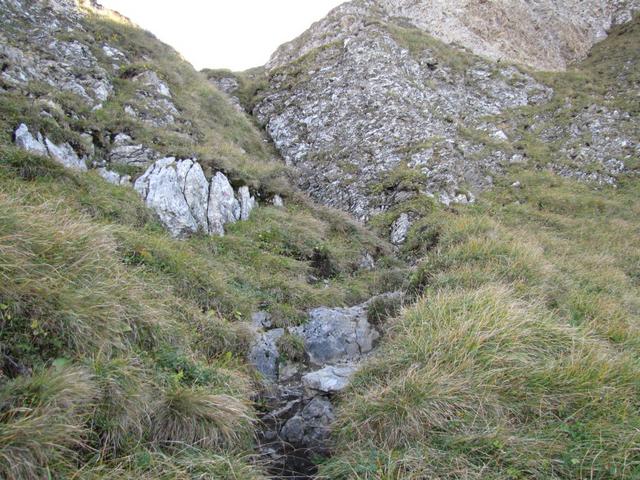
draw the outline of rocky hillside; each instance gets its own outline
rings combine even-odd
[[[275,52],[268,65],[271,68],[285,65],[318,47],[339,39],[345,31],[355,32],[364,17],[383,15],[387,20],[400,19],[448,44],[455,44],[477,54],[495,61],[521,64],[539,70],[555,71],[562,70],[575,61],[584,59],[593,45],[605,38],[610,28],[629,22],[640,9],[640,4],[635,0],[593,0],[581,1],[571,0],[559,2],[550,0],[527,1],[523,0],[496,1],[474,0],[434,0],[426,1],[404,0],[358,0],[338,7],[326,18],[316,24],[300,38],[282,46]]]
[[[617,92],[592,92],[598,74],[589,63],[573,65],[567,73],[542,74],[506,61],[494,62],[485,42],[467,39],[466,43],[485,56],[475,56],[459,46],[439,42],[440,30],[432,28],[434,22],[454,36],[456,29],[437,22],[444,6],[426,9],[423,2],[352,1],[337,8],[300,37],[277,50],[267,68],[268,85],[256,96],[253,112],[287,162],[303,171],[299,185],[318,201],[347,211],[364,221],[418,196],[431,196],[444,204],[473,202],[477,195],[491,186],[494,179],[515,164],[554,170],[560,174],[604,184],[615,184],[617,175],[638,167],[630,159],[638,153],[638,133],[632,122],[633,109],[619,103],[630,97],[623,81],[608,77],[607,85],[621,84]],[[557,38],[566,62],[585,57],[596,38],[602,39],[613,18],[629,22],[635,5],[610,2],[593,7],[593,19],[570,13],[572,9],[584,9],[583,3],[551,2],[555,6],[526,3],[528,15],[543,12],[559,21],[586,22],[581,32],[599,30],[598,36],[590,33],[573,49]],[[446,2],[455,15],[446,16],[453,22],[463,19],[481,30],[469,8],[487,22],[493,17],[486,10],[498,8],[497,2],[465,2],[465,9]],[[503,35],[487,34],[517,52],[511,59],[528,58],[533,66],[539,62],[518,44],[535,45],[496,23]],[[556,33],[572,31],[538,19],[538,23]],[[510,25],[524,26],[537,23],[515,20]],[[537,48],[539,52],[552,52],[554,48]],[[545,34],[537,33],[538,40],[545,41]],[[509,2],[515,10],[521,2]]]
[[[290,172],[253,121],[169,47],[120,16],[89,2],[0,0],[0,36],[0,344],[0,477],[12,480],[48,478],[265,478],[265,469],[256,444],[262,375],[251,365],[250,348],[257,335],[252,319],[268,317],[271,325],[294,343],[301,340],[291,329],[305,322],[313,308],[333,309],[353,305],[406,284],[405,264],[393,258],[390,246],[341,213],[317,206],[289,183]]]
[[[120,15],[89,0],[0,0],[0,478],[7,479],[416,479],[635,479],[640,477],[640,325],[640,126],[640,20],[637,1],[464,1],[356,0],[343,4],[301,36],[277,50],[268,65],[237,74],[224,70],[195,71],[178,53]]]

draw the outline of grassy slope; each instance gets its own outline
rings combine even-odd
[[[338,420],[336,456],[320,470],[329,478],[389,479],[466,478],[499,479],[638,478],[640,474],[640,249],[640,183],[635,175],[624,179],[619,187],[598,190],[548,174],[514,167],[492,192],[485,194],[475,206],[427,210],[412,235],[424,234],[431,245],[413,279],[418,301],[386,325],[388,336],[378,355],[360,372],[351,390],[344,395]],[[545,78],[557,89],[559,103],[570,97],[577,111],[592,103],[624,103],[626,111],[638,112],[638,98],[633,93],[638,61],[639,21],[615,31],[610,39],[595,48],[590,58],[573,71]],[[556,153],[551,145],[546,152],[552,159]],[[509,186],[517,180],[523,185],[520,189]],[[540,113],[523,111],[524,116]],[[604,93],[614,93],[605,101]]]
[[[134,27],[99,17],[88,17],[88,26],[95,35],[97,52],[102,38],[133,56],[147,56],[146,64],[129,68],[152,68],[171,85],[177,105],[191,124],[178,124],[178,129],[191,128],[191,132],[154,129],[121,116],[118,109],[134,95],[126,74],[114,80],[118,92],[98,113],[88,111],[77,98],[36,85],[0,95],[0,405],[0,477],[9,479],[38,478],[262,478],[252,459],[254,414],[251,403],[256,377],[245,361],[249,338],[245,322],[257,309],[267,309],[281,326],[299,323],[310,306],[354,304],[379,291],[396,288],[406,279],[401,264],[388,256],[390,247],[339,213],[315,206],[289,188],[281,166],[271,162],[272,154],[249,119],[236,113],[224,98],[174,52]],[[109,185],[94,173],[75,174],[46,159],[27,154],[11,146],[11,133],[21,121],[59,141],[83,142],[80,133],[89,129],[107,145],[112,134],[123,131],[167,154],[197,155],[208,167],[224,168],[234,179],[254,185],[262,191],[288,193],[286,209],[264,206],[255,210],[250,220],[230,227],[225,238],[198,237],[182,242],[171,239],[132,189]],[[356,270],[363,252],[376,253],[383,267],[370,273]],[[53,100],[63,108],[50,119],[39,116],[44,100]],[[195,140],[186,140],[182,133],[190,133]]]

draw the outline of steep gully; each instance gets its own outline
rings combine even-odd
[[[259,312],[253,315],[252,322],[256,335],[250,351],[251,361],[264,378],[263,388],[257,400],[260,407],[259,453],[273,479],[310,479],[316,474],[315,460],[330,455],[330,429],[335,418],[333,401],[336,395],[347,387],[358,366],[374,349],[381,333],[369,322],[369,313],[375,302],[380,301],[385,304],[400,304],[403,295],[396,292],[375,297],[363,304],[348,308],[317,308],[309,312],[307,324],[287,329],[273,327],[268,312]],[[297,345],[300,350],[294,355],[292,345]]]

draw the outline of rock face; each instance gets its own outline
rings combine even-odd
[[[73,170],[80,171],[87,171],[86,162],[80,158],[69,144],[56,145],[47,138],[45,138],[38,132],[37,139],[32,136],[26,124],[21,124],[16,131],[14,135],[16,145],[26,151],[36,154],[49,157],[64,166]]]
[[[109,162],[116,165],[138,166],[139,167],[147,166],[158,158],[158,154],[141,144],[135,143],[131,137],[123,133],[115,135],[112,148],[109,153],[108,158]]]
[[[636,0],[502,0],[498,1],[468,0],[356,0],[337,8],[328,18],[319,22],[306,34],[303,42],[293,41],[280,47],[268,63],[268,67],[273,68],[285,65],[318,47],[339,40],[342,31],[355,32],[367,19],[362,16],[364,12],[371,18],[371,13],[388,18],[401,18],[447,44],[457,44],[490,59],[517,63],[541,70],[564,70],[569,64],[584,58],[595,43],[606,37],[609,29],[614,25],[628,22],[636,12],[640,11],[640,2]]]
[[[607,95],[621,98],[614,107],[597,104],[583,110],[568,100],[563,106],[554,89],[539,79],[546,78],[502,61],[506,59],[542,69],[563,70],[569,63],[585,57],[594,43],[606,37],[610,26],[628,21],[640,7],[639,0],[532,1],[516,0],[489,2],[478,0],[356,0],[341,5],[295,40],[279,48],[267,65],[269,86],[259,95],[253,113],[273,140],[286,162],[300,171],[299,186],[320,203],[347,211],[364,221],[389,210],[396,212],[388,227],[392,242],[400,246],[406,239],[413,222],[411,203],[429,197],[446,205],[474,202],[477,194],[493,186],[494,178],[515,164],[530,166],[537,153],[528,151],[531,134],[554,153],[543,159],[545,167],[563,176],[614,186],[619,176],[628,173],[639,150],[637,128],[632,126],[632,114],[618,107],[635,92],[634,87]]]
[[[479,129],[482,117],[549,100],[553,91],[514,67],[496,65],[486,60],[445,47],[415,28],[396,23],[367,2],[353,2],[339,8],[297,40],[299,52],[310,51],[304,58],[290,57],[291,63],[282,64],[284,56],[277,52],[271,64],[270,86],[254,110],[287,163],[301,169],[300,186],[319,202],[345,210],[364,220],[396,203],[397,194],[431,193],[449,202],[464,198],[491,185],[493,177],[509,159],[499,153],[487,154],[472,130]],[[402,182],[403,172],[411,172],[419,183],[408,188]]]
[[[251,196],[248,187],[241,187],[237,199],[233,188],[224,174],[218,171],[209,183],[200,164],[195,159],[177,160],[171,156],[157,161],[135,182],[134,187],[140,194],[148,206],[156,212],[162,222],[172,235],[178,238],[182,238],[198,232],[220,235],[225,235],[224,225],[240,220],[247,220],[256,203],[255,198]]]
[[[261,312],[254,314],[252,322],[257,334],[250,351],[250,360],[267,381],[265,398],[268,408],[262,419],[265,427],[260,436],[261,451],[274,464],[274,471],[282,475],[293,475],[304,471],[312,465],[311,456],[322,455],[328,453],[328,439],[334,417],[332,398],[347,387],[360,362],[372,351],[381,334],[368,322],[368,311],[376,297],[367,303],[349,308],[319,308],[308,311],[308,322],[302,326],[290,328],[288,334],[298,337],[304,345],[306,361],[297,363],[283,358],[277,343],[287,332],[281,328],[272,328],[268,314]]]
[[[55,8],[48,8],[48,2],[34,2],[26,8],[17,0],[0,0],[0,9],[2,13],[0,36],[0,62],[4,65],[0,77],[9,84],[21,86],[33,82],[40,82],[79,96],[90,106],[94,106],[106,100],[113,91],[108,72],[100,63],[97,57],[87,45],[77,40],[62,40],[56,34],[65,30],[70,24],[79,29],[79,22],[83,15],[75,0],[58,0],[55,4]],[[29,41],[17,43],[10,37],[5,37],[4,32],[11,32],[17,25],[29,24]]]

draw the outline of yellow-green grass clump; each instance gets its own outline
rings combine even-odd
[[[387,336],[377,356],[358,374],[350,391],[344,394],[338,419],[336,456],[321,467],[321,473],[330,478],[388,479],[469,478],[520,479],[636,478],[640,473],[639,335],[640,287],[638,280],[639,187],[636,179],[625,179],[620,187],[599,190],[548,174],[518,171],[473,206],[437,210],[426,220],[439,228],[438,244],[426,254],[412,280],[418,301],[386,324]],[[509,187],[518,178],[522,188]]]

